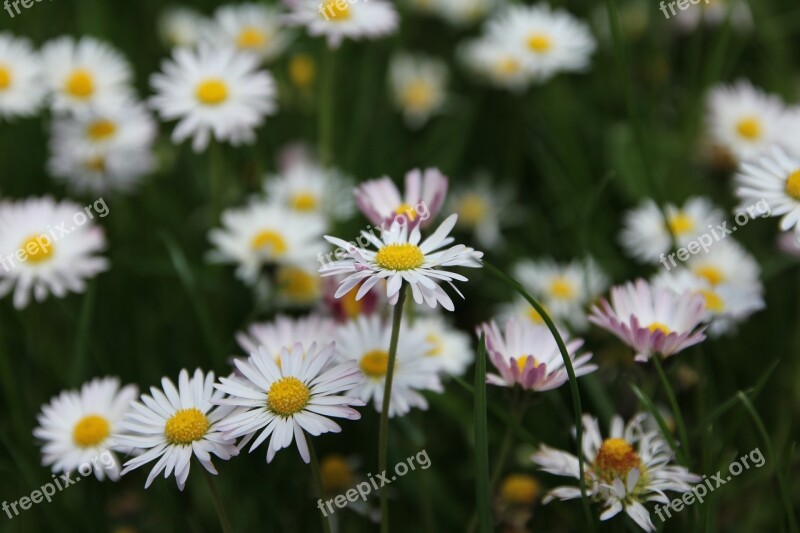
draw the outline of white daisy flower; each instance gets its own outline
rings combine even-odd
[[[333,342],[318,352],[315,342],[306,350],[298,343],[289,348],[283,347],[280,356],[280,365],[276,365],[272,356],[264,349],[252,354],[246,362],[236,360],[235,364],[243,377],[223,378],[214,386],[230,396],[217,402],[247,409],[224,420],[220,425],[227,438],[258,435],[250,447],[251,452],[271,435],[266,460],[271,462],[276,452],[291,445],[293,439],[304,462],[310,463],[310,454],[304,432],[314,436],[330,432],[338,433],[342,428],[328,417],[358,420],[362,415],[350,406],[364,406],[363,401],[340,394],[351,389],[363,380],[356,363],[348,362],[331,366],[336,354]]]
[[[685,10],[676,9],[674,14],[670,11],[670,20],[674,20],[676,25],[680,30],[688,32],[693,31],[702,24],[709,26],[720,26],[730,17],[732,27],[742,31],[751,29],[753,25],[753,17],[748,2],[744,0],[704,0],[697,5]]]
[[[237,333],[236,339],[242,349],[249,354],[254,354],[262,350],[272,357],[276,364],[280,364],[281,350],[285,347],[292,347],[299,343],[307,350],[312,343],[322,347],[328,343],[335,333],[335,323],[329,318],[314,313],[305,317],[293,318],[283,315],[278,315],[272,322],[257,323],[251,324],[246,331]]]
[[[475,357],[475,352],[471,345],[469,335],[457,329],[451,325],[442,317],[438,315],[416,317],[411,328],[422,332],[431,347],[425,354],[431,361],[436,369],[443,377],[454,376],[462,376],[474,361]]]
[[[207,147],[212,136],[218,141],[239,145],[243,143],[252,143],[255,139],[254,129],[263,124],[265,116],[273,114],[276,109],[275,99],[276,93],[275,83],[268,71],[258,70],[258,61],[254,55],[237,53],[233,47],[213,47],[202,42],[196,50],[184,49],[175,49],[171,60],[166,60],[162,65],[162,72],[151,76],[151,84],[157,94],[150,100],[164,120],[179,120],[172,136],[173,142],[179,143],[191,136],[193,149],[198,153]]]
[[[222,228],[213,229],[208,236],[210,240],[217,248],[209,254],[209,259],[213,262],[238,264],[236,275],[249,284],[253,284],[258,280],[261,269],[266,265],[303,265],[315,260],[317,255],[325,249],[320,237],[324,233],[325,223],[320,217],[300,214],[269,202],[258,201],[244,207],[228,209],[222,213]]]
[[[252,3],[228,5],[221,6],[217,9],[211,22],[208,26],[208,40],[212,43],[219,46],[232,46],[242,52],[255,54],[261,61],[271,62],[278,58],[286,49],[293,39],[292,33],[286,30],[281,20],[281,11],[275,7]]]
[[[52,95],[52,106],[55,111],[81,111],[96,105],[113,106],[122,104],[131,94],[130,84],[132,77],[131,67],[123,55],[107,44],[91,37],[83,37],[76,41],[70,37],[62,37],[44,44],[42,55],[46,84]]]
[[[548,327],[512,318],[506,322],[502,331],[495,321],[483,324],[478,329],[478,333],[485,333],[487,355],[500,374],[487,374],[486,382],[490,384],[505,387],[521,386],[524,390],[543,392],[557,388],[567,382],[569,377],[556,341]],[[582,376],[597,370],[598,366],[589,363],[593,354],[589,352],[577,356],[577,351],[585,344],[582,338],[571,339],[562,333],[562,337],[565,343],[576,377]]]
[[[316,262],[309,261],[303,264],[291,265],[281,265],[276,268],[272,286],[274,299],[276,304],[283,307],[308,307],[320,301],[323,296],[323,281],[318,271],[318,266]]]
[[[538,4],[534,6],[510,6],[493,19],[488,22],[487,33],[490,38],[504,41],[508,39],[522,56],[524,68],[538,81],[545,81],[560,72],[574,72],[586,70],[590,63],[590,57],[596,47],[596,42],[587,25],[564,10],[558,9],[554,10],[546,4]]]
[[[53,473],[77,471],[82,465],[91,465],[98,480],[103,480],[107,476],[114,481],[120,477],[120,464],[116,452],[126,453],[127,449],[119,445],[114,436],[119,429],[119,424],[129,405],[139,392],[133,384],[121,387],[118,378],[95,378],[81,386],[80,391],[63,391],[44,406],[38,417],[38,426],[32,434],[44,443],[42,449],[42,464],[51,467]],[[97,463],[99,459],[110,456],[114,464]]]
[[[351,180],[334,168],[324,168],[315,162],[301,158],[287,165],[276,175],[267,176],[264,181],[264,190],[270,200],[289,209],[303,214],[313,213],[320,215],[333,222],[347,219],[352,216],[355,210],[355,205],[351,191],[352,187]]]
[[[31,116],[39,110],[46,91],[43,81],[43,71],[40,57],[35,51],[32,44],[28,39],[15,37],[8,33],[2,32],[0,36],[0,117],[9,118]]]
[[[453,285],[453,281],[467,281],[467,277],[448,271],[444,267],[461,266],[471,268],[481,268],[482,253],[461,244],[445,249],[454,240],[448,236],[456,222],[458,215],[450,215],[437,230],[422,242],[419,228],[414,228],[409,235],[407,226],[395,223],[379,237],[362,230],[361,236],[379,250],[375,251],[356,247],[336,237],[325,236],[326,240],[346,251],[350,258],[330,263],[319,269],[323,276],[328,276],[346,273],[350,274],[341,283],[335,295],[339,299],[363,281],[356,296],[357,301],[381,280],[387,280],[387,296],[392,306],[396,303],[404,281],[410,286],[414,300],[418,305],[424,302],[433,309],[439,304],[450,312],[454,310],[453,302],[438,282],[446,282],[463,298],[462,294]]]
[[[716,286],[726,284],[738,287],[747,287],[759,281],[760,275],[760,266],[752,255],[731,237],[725,239],[714,244],[707,253],[691,256],[684,266],[696,276],[705,280],[712,286]]]
[[[37,302],[41,302],[50,294],[62,299],[68,292],[82,293],[86,287],[86,281],[109,268],[109,261],[98,254],[106,249],[106,239],[102,228],[89,221],[83,207],[68,201],[57,202],[49,197],[42,197],[5,203],[0,210],[0,298],[13,290],[13,304],[18,309],[26,307],[32,294]],[[77,224],[76,218],[84,220],[83,224]]]
[[[363,182],[355,190],[356,203],[364,215],[374,224],[384,227],[395,222],[414,227],[418,225],[425,227],[433,223],[445,200],[448,188],[448,178],[435,168],[429,168],[424,170],[414,169],[407,173],[404,180],[404,192],[402,196],[396,185],[388,176]]]
[[[209,22],[205,17],[195,10],[187,7],[182,6],[180,7],[168,7],[159,15],[158,24],[159,33],[164,43],[171,47],[184,47],[189,48],[197,45]]]
[[[782,217],[779,226],[782,231],[794,230],[796,240],[800,243],[800,160],[789,156],[779,148],[773,148],[770,154],[764,156],[753,162],[743,163],[735,178],[736,187],[736,194],[741,201],[739,212],[759,202],[766,202],[773,217]]]
[[[589,415],[584,415],[582,422],[584,430],[583,439],[584,471],[583,475],[587,483],[587,494],[605,507],[599,519],[606,521],[624,510],[644,531],[655,531],[650,515],[644,504],[652,501],[669,505],[668,491],[682,493],[691,491],[693,484],[700,482],[703,478],[690,472],[684,467],[672,464],[673,454],[668,444],[658,431],[647,431],[642,427],[648,415],[640,414],[624,425],[619,415],[612,418],[609,438],[603,439],[597,419]],[[578,458],[570,453],[542,445],[530,459],[543,470],[551,474],[579,479],[580,475]],[[542,502],[546,504],[555,499],[568,500],[582,497],[580,489],[575,486],[562,486],[551,490]]]
[[[424,56],[412,56],[403,54],[394,57],[389,66],[389,82],[395,104],[398,110],[403,113],[406,124],[410,127],[415,128],[421,127],[429,120],[431,116],[441,111],[446,101],[448,72],[446,64],[442,61]]]
[[[219,429],[219,423],[234,410],[229,406],[216,407],[213,402],[220,399],[224,394],[214,391],[214,372],[205,374],[198,368],[191,379],[184,368],[180,373],[177,387],[167,378],[162,378],[162,390],[151,386],[151,395],[143,394],[139,400],[131,403],[131,410],[119,425],[126,431],[116,439],[122,445],[129,446],[142,454],[124,463],[123,475],[143,465],[158,459],[147,478],[145,488],[149,487],[155,478],[163,471],[165,478],[174,473],[178,488],[182,491],[189,474],[192,458],[196,459],[210,474],[217,474],[211,455],[227,460],[239,454],[234,439],[226,437]]]
[[[723,212],[714,206],[710,199],[702,197],[694,197],[687,200],[681,208],[668,203],[663,214],[653,200],[647,198],[638,206],[625,214],[623,227],[619,240],[626,252],[631,256],[644,263],[656,264],[660,262],[663,255],[672,249],[672,234],[675,238],[679,247],[685,246],[690,242],[725,220]]]
[[[367,403],[372,402],[377,412],[381,412],[389,357],[388,351],[391,334],[391,325],[376,315],[366,317],[362,316],[339,327],[336,336],[336,348],[341,360],[357,362],[364,379],[360,385],[352,389],[349,393]],[[427,354],[436,347],[428,341],[424,330],[402,326],[400,331],[392,385],[389,412],[390,417],[403,416],[413,408],[427,409],[428,404],[426,398],[418,391],[425,390],[444,392],[436,370],[435,365]]]
[[[51,152],[47,164],[48,172],[59,180],[67,183],[71,190],[79,194],[90,192],[94,194],[101,194],[109,192],[129,192],[135,189],[145,176],[152,173],[156,165],[155,153],[148,147],[119,150],[96,148],[83,144],[72,144],[68,143],[51,147]]]
[[[473,25],[486,17],[501,4],[500,0],[438,0],[437,5],[437,12],[447,22],[456,27],[463,27]]]
[[[460,61],[468,68],[483,79],[493,87],[519,93],[528,88],[533,80],[532,73],[525,66],[525,53],[517,47],[513,45],[507,37],[499,36],[485,36],[465,42],[458,50]]]
[[[317,0],[284,0],[291,12],[285,18],[290,25],[305,27],[310,36],[326,36],[328,48],[338,48],[344,39],[359,40],[363,38],[373,40],[393,34],[397,29],[399,22],[399,17],[392,3],[382,0],[322,0],[322,4]]]
[[[494,248],[499,246],[503,243],[502,228],[520,221],[519,212],[514,205],[515,193],[511,188],[495,183],[487,176],[481,176],[475,183],[454,192],[449,198],[447,204],[447,210],[458,214],[458,220],[456,228],[473,234],[478,244],[485,248]]]

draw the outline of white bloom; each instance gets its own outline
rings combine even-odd
[[[303,26],[311,36],[326,36],[329,48],[338,48],[344,39],[375,39],[395,33],[399,23],[399,17],[392,3],[382,0],[322,0],[322,4],[317,0],[284,0],[291,12],[284,18],[292,26]]]
[[[447,194],[449,181],[437,168],[427,168],[423,170],[414,169],[406,173],[404,180],[404,191],[402,195],[392,179],[386,176],[361,183],[355,190],[356,203],[364,215],[374,224],[384,227],[395,222],[414,227],[418,225],[425,227],[432,224],[444,203]]]
[[[243,350],[252,355],[263,349],[278,364],[282,348],[287,347],[292,347],[299,343],[307,350],[314,342],[319,346],[325,346],[334,335],[335,325],[332,319],[318,315],[314,314],[299,318],[293,318],[279,314],[272,322],[256,323],[249,326],[246,332],[237,332],[236,339]]]
[[[740,31],[749,30],[753,24],[753,17],[748,2],[744,0],[704,0],[688,9],[676,9],[674,20],[677,27],[683,31],[694,31],[702,24],[709,26],[721,26],[730,17],[732,26]]]
[[[158,24],[159,33],[163,41],[170,47],[191,47],[197,45],[203,33],[208,22],[206,18],[195,10],[185,7],[169,7],[159,15]]]
[[[475,357],[475,352],[471,345],[469,335],[453,327],[442,316],[433,315],[417,317],[414,321],[411,329],[422,331],[431,348],[425,353],[437,370],[443,377],[454,376],[462,376],[473,362]]]
[[[28,39],[15,37],[8,33],[2,32],[0,36],[0,117],[11,118],[22,116],[30,116],[38,111],[46,91],[43,81],[43,73],[41,60]]]
[[[439,15],[452,25],[458,27],[468,26],[474,24],[489,15],[501,2],[500,0],[437,0],[435,3]]]
[[[739,287],[747,287],[758,281],[760,276],[760,266],[750,253],[729,236],[724,240],[716,243],[709,249],[708,253],[691,256],[684,266],[696,276],[704,279],[712,286],[727,284]]]
[[[426,123],[433,114],[440,112],[445,103],[447,95],[446,89],[448,74],[447,65],[439,60],[422,56],[398,55],[393,58],[389,67],[389,82],[396,107],[403,113],[407,125],[413,128],[420,127]]]
[[[156,164],[155,155],[149,147],[120,150],[97,149],[86,145],[66,144],[53,149],[47,164],[48,172],[58,179],[68,184],[73,191],[80,194],[88,192],[99,194],[110,192],[129,192],[136,188],[144,176],[150,174],[154,169]]]
[[[467,42],[459,48],[459,55],[461,62],[488,82],[492,86],[518,93],[528,88],[534,78],[533,73],[525,67],[526,53],[511,42],[508,36],[496,35],[498,36],[484,36]]]
[[[281,55],[291,42],[293,37],[290,32],[286,31],[280,19],[281,13],[277,8],[255,3],[246,3],[233,5],[223,5],[217,9],[211,22],[207,27],[209,41],[218,46],[232,46],[243,52],[253,53],[262,61],[271,62]]]
[[[512,189],[493,182],[489,177],[482,176],[473,184],[455,191],[449,198],[447,204],[448,210],[459,215],[456,229],[472,232],[478,244],[485,248],[493,248],[503,243],[502,228],[519,221],[518,211],[514,205],[515,194]]]
[[[305,159],[294,160],[283,168],[279,174],[267,176],[264,181],[264,190],[271,201],[300,213],[316,213],[331,221],[339,221],[349,218],[355,211],[351,181],[340,172],[332,168],[324,168],[315,162]]]

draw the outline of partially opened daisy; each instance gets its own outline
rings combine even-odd
[[[290,25],[305,27],[310,36],[325,36],[329,48],[338,48],[344,39],[377,39],[395,33],[399,23],[399,17],[392,3],[384,0],[355,1],[347,0],[283,0],[291,12],[285,18]]]
[[[447,94],[446,89],[448,74],[447,65],[440,60],[422,56],[399,55],[390,62],[388,77],[393,98],[396,106],[403,115],[407,125],[413,128],[420,127],[426,123],[432,115],[441,111],[445,103]]]
[[[361,414],[350,406],[364,406],[361,400],[341,395],[363,381],[356,363],[350,362],[333,365],[336,354],[335,344],[331,343],[320,349],[313,343],[306,349],[299,343],[281,350],[279,365],[264,348],[252,354],[246,362],[238,360],[234,363],[243,377],[222,378],[215,387],[229,395],[218,403],[246,409],[229,417],[221,423],[220,427],[229,439],[251,435],[255,437],[250,447],[251,452],[271,436],[266,457],[267,462],[271,462],[276,452],[291,445],[294,440],[303,460],[309,464],[310,456],[305,433],[315,436],[330,432],[338,433],[342,428],[330,418],[360,419]]]
[[[584,470],[583,476],[587,481],[587,495],[604,506],[600,519],[607,520],[623,511],[645,531],[656,531],[645,504],[651,501],[669,505],[670,499],[666,492],[686,493],[692,490],[692,486],[703,479],[699,476],[689,472],[685,467],[672,464],[673,456],[672,450],[658,431],[648,431],[643,426],[648,415],[638,414],[626,424],[616,415],[612,418],[609,438],[603,439],[597,419],[589,415],[583,415],[583,440]],[[531,460],[544,471],[554,475],[580,479],[578,458],[570,453],[542,445],[532,456]],[[581,498],[581,490],[576,486],[562,486],[551,490],[542,501],[546,504],[556,499],[565,500]]]
[[[261,61],[271,62],[281,55],[291,42],[293,34],[286,30],[280,19],[281,11],[274,7],[253,3],[246,3],[233,5],[223,5],[215,11],[213,19],[206,27],[209,41],[219,46],[232,46],[243,52],[255,54]]]
[[[127,448],[119,445],[114,436],[120,429],[119,424],[138,392],[134,385],[120,386],[120,379],[107,377],[94,379],[82,385],[80,391],[64,391],[43,407],[38,419],[38,426],[32,434],[42,441],[42,463],[54,472],[73,472],[86,464],[92,465],[96,477],[102,481],[106,475],[113,480],[118,480],[121,469],[117,454],[126,452]],[[101,469],[97,463],[98,457],[110,455],[114,462],[105,461]]]
[[[435,168],[429,168],[424,170],[416,169],[409,171],[405,177],[404,195],[402,195],[392,180],[387,176],[362,183],[355,190],[356,203],[364,215],[373,223],[384,227],[396,221],[413,227],[419,225],[425,227],[431,224],[444,203],[448,188],[448,178]]]
[[[192,459],[196,459],[210,474],[218,474],[212,462],[212,454],[226,461],[239,453],[234,439],[224,436],[218,427],[220,422],[234,410],[229,406],[214,406],[213,401],[220,399],[224,394],[214,391],[214,372],[205,374],[198,368],[191,378],[185,369],[180,372],[177,389],[169,378],[162,378],[163,391],[151,386],[151,395],[143,394],[139,400],[131,403],[131,410],[119,426],[125,431],[117,437],[118,442],[137,451],[141,454],[126,462],[122,475],[151,462],[157,460],[146,481],[145,488],[149,487],[155,478],[163,471],[165,478],[174,474],[178,488],[182,491],[190,471]]]
[[[505,387],[521,386],[524,390],[537,391],[545,391],[557,388],[568,381],[569,377],[556,341],[549,329],[544,325],[538,325],[512,318],[507,321],[502,331],[495,321],[483,324],[477,330],[485,334],[488,357],[500,374],[487,374],[486,382],[490,384]],[[589,352],[576,355],[585,342],[578,338],[572,339],[562,334],[576,377],[582,376],[595,371],[598,367],[590,362],[593,355]]]
[[[454,240],[448,235],[457,221],[457,215],[451,215],[422,243],[419,228],[415,228],[409,232],[408,226],[395,223],[379,237],[362,230],[362,237],[378,249],[375,251],[361,248],[335,237],[325,236],[326,240],[342,249],[350,257],[324,265],[320,270],[323,276],[350,274],[341,283],[335,295],[338,299],[360,284],[356,297],[357,301],[382,279],[387,281],[387,296],[392,306],[397,302],[401,288],[407,283],[417,304],[425,303],[433,309],[439,305],[452,312],[455,305],[439,283],[446,282],[463,298],[462,294],[453,285],[452,281],[467,281],[466,277],[447,270],[446,267],[460,266],[480,269],[483,253],[462,245],[445,248]]]
[[[593,307],[589,320],[596,325],[611,332],[635,350],[635,361],[645,362],[655,355],[666,358],[705,340],[704,328],[701,324],[705,311],[705,298],[700,294],[679,294],[669,289],[654,287],[641,279],[611,288],[611,301],[604,299],[597,305]]]
[[[236,339],[241,348],[250,354],[256,353],[263,349],[275,362],[279,364],[281,352],[284,347],[293,347],[299,343],[307,350],[312,343],[321,346],[329,343],[335,332],[335,324],[331,319],[317,314],[313,314],[302,317],[295,318],[284,315],[279,315],[272,321],[251,324],[246,331],[236,333]]]
[[[15,37],[8,33],[2,32],[0,36],[0,117],[9,118],[29,116],[38,111],[46,91],[43,81],[42,63],[39,55],[35,52],[32,44],[28,39]]]
[[[258,60],[254,55],[238,53],[233,47],[213,47],[207,43],[202,43],[195,49],[175,49],[172,59],[164,61],[161,72],[152,76],[151,84],[157,94],[150,100],[164,120],[179,120],[172,136],[173,142],[179,143],[192,136],[192,148],[197,152],[203,151],[208,145],[212,136],[218,141],[236,145],[253,142],[255,138],[254,130],[264,122],[265,116],[273,114],[276,109],[275,99],[276,93],[275,83],[268,71],[258,69]]]

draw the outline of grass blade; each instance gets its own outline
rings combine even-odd
[[[475,457],[476,493],[476,508],[479,520],[479,532],[484,533],[492,532],[490,505],[490,489],[488,447],[487,410],[486,387],[486,355],[485,336],[482,332],[480,339],[476,362],[474,394]]]
[[[630,383],[629,385],[636,396],[645,407],[653,416],[667,441],[674,452],[680,458],[681,462],[685,464],[685,457],[682,449],[677,444],[669,428],[663,418],[661,414],[649,398],[634,384]]]

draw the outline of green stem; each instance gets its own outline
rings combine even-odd
[[[321,500],[324,499],[324,487],[322,479],[321,470],[316,452],[313,444],[310,439],[306,439],[310,457],[310,465],[314,479],[315,486],[318,496]],[[324,533],[331,533],[331,516],[326,517],[322,516],[322,527]]]
[[[386,374],[380,422],[379,441],[379,464],[378,469],[381,474],[387,470],[388,426],[392,384],[398,343],[404,303],[406,296],[406,282],[404,281],[399,291],[398,299],[393,311],[393,319]],[[389,533],[389,515],[387,493],[386,488],[382,486],[380,492],[381,522],[381,533]]]
[[[683,456],[688,464],[691,456],[688,435],[685,424],[672,387],[669,381],[660,361],[660,357],[657,353],[652,359],[669,400],[671,408],[675,417],[679,432],[681,443],[681,448],[683,451]]]
[[[334,50],[326,45],[323,57],[323,76],[319,96],[320,100],[318,112],[319,114],[319,154],[321,163],[325,166],[333,165],[333,130],[334,120],[335,68],[336,54]]]
[[[231,533],[233,532],[218,489],[215,481],[210,473],[205,468],[201,466],[200,469],[203,473],[211,493],[214,504],[223,533]]]

